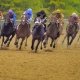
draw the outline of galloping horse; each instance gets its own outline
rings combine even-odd
[[[67,44],[68,46],[71,45],[78,32],[79,30],[79,25],[78,27],[77,23],[72,24],[74,25],[69,25],[67,28]],[[71,36],[71,41],[70,39]]]
[[[55,44],[56,39],[60,36],[60,29],[59,31],[60,27],[60,22],[58,20],[54,20],[56,21],[50,23],[47,28],[46,36],[43,43],[44,43],[44,47],[46,48],[46,43],[47,45],[48,38],[51,38],[52,42],[51,40],[50,47],[51,47],[55,48],[56,42]],[[54,45],[53,43],[54,41]]]
[[[1,35],[0,35],[2,38],[2,42],[1,47],[2,47],[4,43],[8,48],[9,46],[9,45],[14,36],[16,32],[16,29],[14,27],[13,20],[11,20],[8,16],[7,19],[5,21],[1,30]],[[5,41],[4,38],[4,37],[7,37]]]
[[[63,41],[62,40],[62,44],[63,44],[67,36],[67,47],[72,44],[72,43],[76,36],[79,30],[79,24],[78,26],[77,22],[73,22],[75,23],[69,24],[68,25],[66,29],[66,34]]]
[[[43,24],[37,24],[35,28],[33,29],[32,34],[32,42],[31,49],[34,50],[34,44],[37,39],[38,41],[38,42],[35,49],[35,52],[37,52],[38,47],[41,41],[41,50],[42,48],[42,43],[44,36],[44,29]]]
[[[25,15],[24,17],[23,15],[23,18],[20,23],[17,27],[18,27],[16,34],[16,39],[14,44],[15,44],[18,49],[18,43],[20,38],[23,40],[21,41],[19,49],[21,50],[22,45],[26,37],[26,41],[27,39],[30,35],[31,34],[30,29],[30,25],[27,20]]]

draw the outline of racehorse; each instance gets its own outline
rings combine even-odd
[[[15,44],[17,48],[19,47],[19,50],[21,50],[22,45],[25,39],[25,37],[27,42],[27,38],[30,36],[31,32],[30,29],[30,25],[27,20],[26,17],[27,16],[24,16],[20,23],[17,27],[18,28],[16,32],[16,39],[14,44]],[[18,43],[20,38],[22,39],[21,44],[20,42],[20,46],[18,46]],[[24,44],[27,45],[27,44],[28,43]]]
[[[13,20],[8,17],[7,16],[7,20],[6,18],[5,21],[1,30],[1,35],[0,35],[2,38],[1,48],[3,45],[3,44],[7,46],[8,48],[9,46],[11,41],[15,35],[16,31],[16,29],[14,27]],[[6,40],[3,38],[6,37]]]
[[[38,47],[41,42],[41,50],[42,48],[42,44],[44,36],[44,28],[42,23],[40,23],[36,25],[35,23],[35,27],[32,31],[32,42],[31,49],[34,50],[34,44],[37,39],[38,42],[35,48],[35,52],[37,52]]]
[[[62,43],[64,43],[64,42],[67,36],[67,46],[71,45],[77,34],[79,30],[79,27],[76,22],[74,24],[70,25],[68,23],[68,25],[66,29],[66,37],[65,35],[64,39]]]
[[[44,44],[45,49],[46,47],[46,45],[48,41],[48,38],[51,38],[50,48],[51,47],[55,48],[56,43],[56,39],[60,36],[60,29],[59,31],[60,26],[60,22],[57,20],[56,20],[52,22],[48,25],[46,33],[46,36],[43,42]],[[54,45],[53,43],[54,41]]]

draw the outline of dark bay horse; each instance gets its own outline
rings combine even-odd
[[[37,52],[38,47],[41,42],[41,50],[42,48],[42,43],[44,36],[44,29],[43,24],[37,24],[35,28],[33,29],[32,34],[32,42],[31,49],[34,50],[34,44],[37,39],[38,42],[35,48],[35,52]]]
[[[60,24],[58,20],[54,22],[52,22],[50,23],[47,28],[46,36],[43,42],[44,44],[44,46],[45,48],[48,40],[48,38],[52,38],[51,39],[50,47],[51,47],[55,48],[56,42],[55,44],[56,39],[60,36],[60,32],[59,28],[60,28],[59,24]],[[53,43],[54,41],[54,45]]]
[[[1,46],[2,47],[4,43],[8,48],[9,46],[9,45],[14,36],[16,32],[16,28],[15,30],[13,22],[9,17],[7,20],[6,19],[1,30],[1,35],[0,36],[2,37],[2,41]],[[3,38],[6,37],[6,40]]]
[[[19,50],[21,50],[22,45],[26,37],[26,41],[27,39],[30,35],[31,33],[30,29],[30,25],[27,21],[25,15],[24,18],[23,18],[18,26],[18,28],[16,34],[16,39],[14,44],[15,44],[18,49],[18,45],[19,39],[23,39],[22,40],[20,44]],[[26,45],[27,45],[27,44],[26,43]]]
[[[76,36],[79,30],[79,25],[75,22],[74,24],[70,25],[68,23],[68,25],[66,29],[66,37],[65,35],[64,39],[62,43],[63,44],[67,36],[67,47],[72,44],[72,43]]]

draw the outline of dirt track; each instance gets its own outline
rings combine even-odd
[[[6,49],[8,50],[0,50],[0,80],[80,80],[80,47],[78,43],[76,46],[76,40],[75,40],[70,48],[67,48],[66,45],[66,40],[65,42],[62,46],[61,43],[61,42],[63,38],[62,36],[58,41],[58,43],[56,47],[56,49],[53,49],[48,46],[47,49],[39,50],[38,53],[36,53],[32,52],[30,48],[31,42],[31,38],[28,39],[28,45],[25,49],[24,44],[22,50],[23,51],[18,51],[13,44],[14,43],[14,39],[13,41],[10,46],[11,47]]]

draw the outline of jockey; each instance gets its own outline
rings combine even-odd
[[[78,26],[79,18],[78,16],[75,12],[73,13],[72,14],[69,18],[69,20],[68,20],[70,25],[72,25],[76,23]]]
[[[69,20],[69,25],[74,25],[75,23],[76,27],[76,31],[80,30],[79,29],[79,17],[74,11],[70,17],[69,16],[68,22]]]
[[[42,10],[36,14],[36,17],[34,21],[36,25],[32,28],[34,29],[35,28],[37,24],[42,24],[44,28],[45,33],[46,31],[46,24],[45,24],[47,20],[46,18],[46,14],[44,10]]]
[[[16,25],[16,15],[13,11],[13,10],[10,9],[7,14],[8,17],[6,18],[9,19],[7,18],[11,19],[13,22],[14,28]]]
[[[52,13],[50,17],[50,24],[49,25],[53,22],[57,23],[55,22],[58,21],[60,23],[58,25],[60,33],[61,35],[63,28],[63,24],[64,24],[63,20],[64,16],[61,11],[62,10],[57,9],[59,10],[57,10],[53,12]]]
[[[23,12],[23,16],[21,17],[25,16],[28,23],[30,24],[31,20],[32,22],[32,17],[33,13],[31,8],[27,9],[27,10]]]
[[[50,16],[50,22],[54,22],[55,20],[53,19],[59,20],[62,24],[64,16],[59,9],[57,10],[51,13],[53,14]]]

